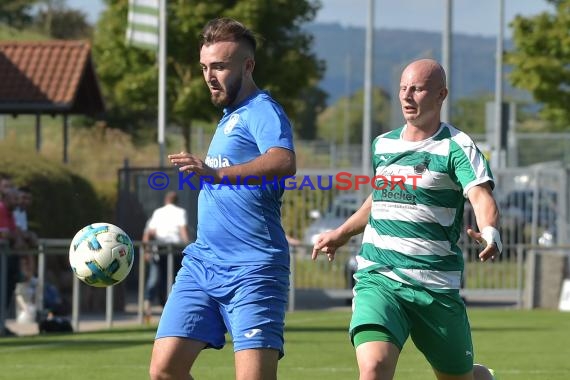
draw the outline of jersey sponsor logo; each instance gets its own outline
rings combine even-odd
[[[232,114],[227,122],[224,127],[223,131],[225,135],[228,135],[234,128],[238,122],[240,118],[240,115],[238,114]]]
[[[382,197],[380,198],[384,201],[398,203],[408,204],[412,205],[416,205],[416,196],[404,190],[387,189],[383,189],[381,192]]]
[[[231,166],[229,159],[220,155],[216,155],[218,156],[207,156],[205,159],[205,164],[210,167],[214,168],[218,168],[227,167]]]
[[[253,329],[248,332],[244,334],[245,337],[249,339],[250,339],[256,335],[262,332],[262,330],[260,329]]]

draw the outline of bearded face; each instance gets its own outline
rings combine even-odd
[[[218,107],[227,107],[236,103],[242,90],[243,80],[246,70],[246,65],[247,59],[239,43],[230,41],[223,41],[208,45],[202,46],[200,54],[200,62],[205,80],[210,90],[212,103]]]

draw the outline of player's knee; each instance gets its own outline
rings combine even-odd
[[[151,364],[149,370],[149,378],[152,380],[164,380],[171,379],[171,378],[167,372],[155,365],[151,362]]]
[[[173,375],[167,372],[157,372],[151,368],[149,371],[150,380],[167,380],[182,379],[184,378],[190,380],[194,380],[194,379],[189,373],[186,377],[182,377],[174,375]]]
[[[355,333],[354,341],[361,380],[368,379],[391,379],[394,374],[400,351],[397,345],[388,340],[396,340],[384,327],[375,326]]]
[[[149,378],[152,380],[164,380],[169,379],[171,378],[167,376],[167,374],[159,372],[156,371],[151,368],[149,371]]]
[[[378,379],[391,378],[395,371],[395,366],[388,360],[370,360],[366,361],[360,362],[358,364],[360,376],[360,379]]]
[[[399,354],[399,349],[393,344],[386,342],[369,342],[357,346],[356,351],[360,376],[360,380],[377,379],[392,379],[394,375]]]
[[[492,374],[489,369],[482,365],[478,364],[474,364],[473,367],[473,379],[476,380],[494,380],[494,378]]]
[[[185,378],[173,374],[163,369],[156,368],[151,365],[150,369],[149,370],[149,378],[152,380],[169,380],[180,379]],[[189,373],[187,379],[189,380],[193,380],[193,378]]]
[[[149,378],[152,380],[170,380],[175,378],[169,369],[163,365],[160,361],[154,360],[151,357],[151,361],[149,369]]]

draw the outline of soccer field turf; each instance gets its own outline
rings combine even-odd
[[[61,379],[101,380],[146,379],[154,331],[150,328],[131,328],[65,335],[49,335],[28,337],[0,338],[0,379],[14,380]],[[473,334],[476,362],[484,363],[497,370],[501,380],[570,380],[570,314],[553,311],[528,311],[485,309],[469,309]],[[279,363],[279,379],[297,380],[302,379],[357,379],[357,371],[353,348],[350,344],[346,329],[351,314],[348,310],[334,311],[301,311],[288,314],[286,325],[286,355]],[[229,342],[222,351],[206,350],[197,361],[193,373],[197,380],[213,379],[218,380],[233,379],[233,355],[232,346]],[[413,380],[434,379],[431,369],[409,339],[399,360],[395,379]]]

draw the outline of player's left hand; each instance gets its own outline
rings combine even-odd
[[[499,256],[501,252],[497,243],[488,244],[486,240],[483,238],[483,234],[472,229],[468,227],[467,232],[468,236],[477,241],[480,245],[484,247],[482,251],[478,254],[480,261],[484,262],[490,259],[494,259]]]
[[[319,235],[316,240],[313,247],[311,259],[316,260],[320,252],[327,255],[328,261],[333,261],[335,257],[336,250],[340,247],[348,242],[350,236],[343,236],[339,229],[334,229],[336,230],[327,231]]]

